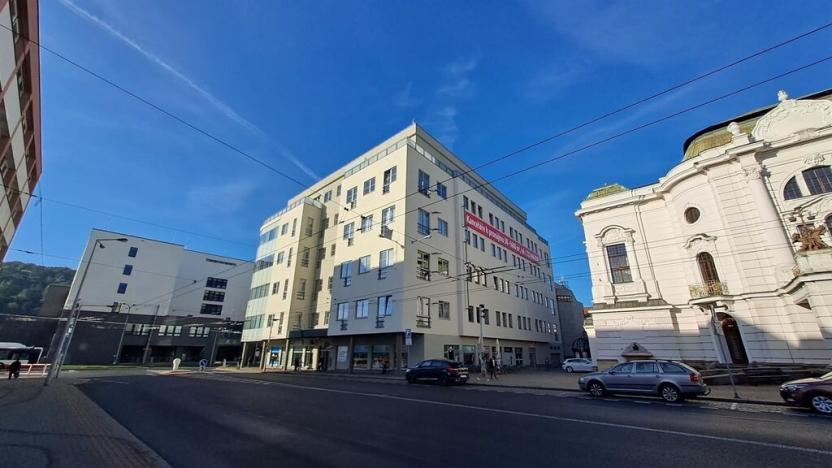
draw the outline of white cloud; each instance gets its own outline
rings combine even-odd
[[[475,90],[475,84],[467,77],[476,67],[478,63],[478,59],[474,58],[467,58],[454,61],[446,67],[444,80],[436,92],[441,95],[446,95],[452,98],[462,98],[471,97]]]
[[[455,106],[451,105],[446,105],[433,112],[429,120],[426,121],[425,124],[441,143],[449,147],[453,145],[458,137],[458,127],[456,122],[457,110]]]
[[[460,101],[473,97],[476,91],[475,83],[469,77],[478,64],[478,59],[471,57],[459,59],[450,63],[444,68],[442,81],[438,85],[429,117],[424,123],[435,136],[446,146],[451,147],[458,138],[459,128],[456,121]]]
[[[414,96],[412,92],[413,82],[411,81],[406,84],[406,85],[401,91],[394,96],[393,103],[396,107],[404,108],[415,107],[419,106],[422,101],[418,98]]]
[[[200,211],[210,211],[214,213],[227,215],[232,214],[239,210],[256,189],[257,183],[250,180],[237,180],[222,184],[197,186],[190,188],[186,195],[187,202],[192,209]]]
[[[134,40],[128,37],[110,24],[69,0],[59,0],[65,7],[78,16],[96,25],[152,62],[195,92],[213,106],[223,115],[249,131],[263,138],[272,142],[273,146],[277,147],[279,153],[311,178],[318,180],[319,178],[309,167],[304,164],[290,151],[280,143],[269,137],[257,126],[242,116],[228,105],[163,59],[145,48]]]
[[[586,77],[590,71],[590,66],[586,63],[582,61],[574,61],[562,60],[552,64],[546,68],[535,73],[528,81],[522,91],[522,94],[531,99],[542,101],[547,101],[557,97],[567,89],[576,84]]]

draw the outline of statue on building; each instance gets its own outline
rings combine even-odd
[[[826,231],[826,227],[822,224],[821,226],[803,227],[798,229],[798,231],[792,235],[792,242],[801,244],[799,251],[809,251],[826,249],[830,247],[823,241],[821,237]]]

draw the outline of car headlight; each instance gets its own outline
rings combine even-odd
[[[808,384],[786,384],[781,386],[781,388],[785,390],[792,391],[802,388],[806,387]]]

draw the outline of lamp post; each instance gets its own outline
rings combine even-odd
[[[712,302],[707,305],[711,314],[711,320],[715,337],[719,345],[720,352],[725,359],[727,367],[730,383],[731,384],[735,399],[741,399],[737,391],[731,366],[731,357],[725,352],[721,337],[718,331],[716,315],[714,303]]]
[[[58,378],[65,357],[70,347],[78,317],[80,316],[80,306],[79,299],[84,283],[97,248],[105,248],[104,242],[128,242],[128,238],[107,238],[103,239],[96,239],[93,244],[92,250],[89,258],[81,276],[79,282],[73,302],[73,309],[68,320],[67,326],[59,344],[55,359],[47,374],[46,378],[44,382],[44,386],[48,386],[52,378]]]
[[[125,336],[126,327],[132,307],[137,304],[130,304],[122,303],[118,305],[127,305],[127,313],[125,317],[124,323],[121,331],[120,336],[116,350],[116,353],[114,354],[113,365],[118,364],[119,359],[122,348],[124,336]]]

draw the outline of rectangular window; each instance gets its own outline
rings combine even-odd
[[[120,294],[125,294],[127,289],[127,283],[119,283],[118,287],[117,288],[117,293]]]
[[[284,252],[278,252],[275,262],[275,264],[279,265],[283,263],[285,257]]]
[[[466,211],[467,210],[469,209],[469,201],[467,196],[463,196],[463,207]]]
[[[260,235],[260,242],[258,243],[262,244],[272,240],[276,238],[277,236],[277,228],[273,228],[265,232]]]
[[[497,249],[496,244],[492,243],[492,256],[497,257]]]
[[[206,287],[211,288],[222,289],[226,289],[227,285],[227,280],[225,279],[216,278],[212,277],[208,277],[206,280]]]
[[[340,277],[343,281],[345,286],[351,286],[351,279],[352,261],[347,261],[340,264]]]
[[[436,187],[436,191],[438,196],[444,199],[447,199],[447,188],[444,184],[440,183],[437,183]]]
[[[272,294],[274,295],[279,293],[280,282],[276,282],[272,284]]]
[[[136,247],[130,247],[129,250],[128,257],[135,257],[137,256],[138,248]]]
[[[430,254],[426,252],[421,251],[417,251],[417,278],[424,280],[430,280]]]
[[[294,237],[296,233],[297,222],[297,218],[294,218],[292,222],[291,237]]]
[[[220,302],[224,302],[225,293],[218,291],[207,290],[204,291],[203,300],[205,301]]]
[[[422,209],[418,209],[418,217],[417,232],[422,235],[429,235],[431,231],[430,226],[430,213],[427,211]]]
[[[127,264],[125,264],[123,270],[123,275],[130,276],[132,272],[133,268],[133,265]]]
[[[367,318],[369,314],[369,299],[364,299],[356,301],[356,308],[355,315],[356,319],[360,319]]]
[[[440,218],[438,218],[437,223],[437,231],[438,231],[440,235],[442,235],[446,237],[448,236],[448,223],[444,220]]]
[[[200,314],[211,315],[221,315],[222,311],[222,305],[218,304],[207,304],[203,303],[201,306]]]
[[[382,193],[388,193],[390,189],[390,185],[396,180],[396,167],[394,166],[384,172],[383,177],[383,188]]]
[[[287,260],[287,267],[290,267],[291,265],[293,252],[293,248],[290,247],[288,251]]]
[[[208,337],[210,332],[210,328],[205,326],[195,326],[197,327],[191,326],[193,327],[189,327],[189,331],[188,335],[191,337]]]
[[[382,218],[381,223],[382,227],[389,227],[395,217],[395,206],[391,206],[382,210]]]
[[[301,266],[304,267],[309,267],[310,251],[311,249],[308,247],[304,247],[302,253],[301,262]]]
[[[632,282],[632,279],[625,246],[623,243],[606,246],[609,265],[612,278],[612,282],[616,284]]]
[[[469,322],[474,322],[474,307],[472,306],[468,306],[468,318]]]
[[[305,229],[305,235],[308,237],[312,235],[314,227],[314,218],[310,217],[307,218],[307,223]]]
[[[330,276],[328,277],[327,290],[332,290],[333,280],[333,276]]]
[[[353,187],[348,189],[346,193],[346,203],[349,208],[355,208],[357,201],[357,187]]]
[[[300,300],[304,300],[305,298],[306,286],[307,280],[305,279],[300,279],[299,286],[297,289],[296,294],[296,299]]]
[[[345,321],[349,319],[349,303],[339,303],[337,307],[337,320],[341,321]]]
[[[363,185],[363,194],[367,194],[373,192],[375,188],[375,177],[374,177],[365,181]]]
[[[392,316],[393,310],[392,295],[388,295],[384,296],[378,296],[378,309],[377,316],[382,317]]]
[[[331,246],[330,252],[330,256],[334,256],[336,251],[336,244],[333,243]]]
[[[438,258],[438,272],[443,275],[448,276],[449,274],[449,261],[445,259],[441,258]]]
[[[288,289],[289,280],[287,279],[285,280],[284,281],[282,297],[283,300],[287,299],[288,291],[289,287]]]
[[[254,270],[255,272],[271,267],[274,263],[274,254],[269,255],[265,256],[260,259],[256,260]]]
[[[340,196],[341,192],[341,187],[339,184],[336,188],[336,197]]]
[[[371,231],[373,226],[373,215],[369,215],[367,216],[361,216],[361,225],[360,229],[362,233],[366,233]]]
[[[387,269],[393,265],[394,261],[394,249],[387,249],[380,252],[379,255],[379,279],[385,278]]]
[[[324,194],[324,202],[329,202],[332,198],[332,190],[328,191]]]
[[[420,170],[418,172],[418,191],[424,195],[429,196],[430,192],[430,176],[426,173]]]
[[[343,239],[347,241],[347,245],[349,246],[353,245],[354,241],[354,223],[349,223],[344,225],[343,235]]]
[[[369,255],[368,256],[364,256],[359,258],[359,266],[358,273],[360,274],[367,273],[370,269],[370,261],[371,259]]]
[[[438,318],[443,319],[450,320],[450,302],[440,301],[438,303]]]
[[[514,328],[513,325],[513,318],[512,314],[508,314],[508,320],[509,328]]]

